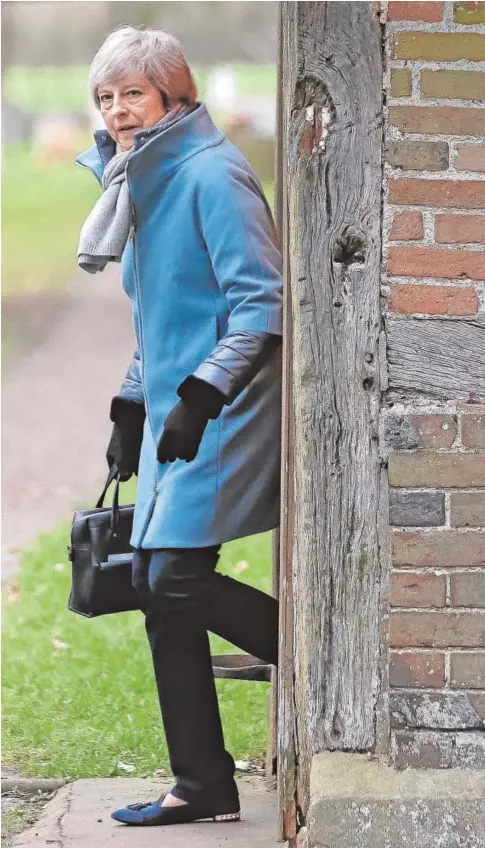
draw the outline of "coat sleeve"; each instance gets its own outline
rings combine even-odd
[[[281,343],[282,327],[282,291],[281,258],[271,212],[259,183],[252,174],[236,166],[207,172],[199,184],[198,207],[200,227],[212,264],[216,279],[229,305],[228,331],[204,362],[180,386],[178,392],[181,397],[193,378],[205,380],[224,394],[227,403],[231,403],[256,375]]]
[[[139,349],[137,348],[128,369],[120,390],[118,397],[126,400],[139,403],[144,404],[144,396],[142,386],[141,375],[140,356]]]

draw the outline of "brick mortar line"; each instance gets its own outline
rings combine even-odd
[[[479,208],[456,206],[447,206],[429,205],[414,203],[405,204],[387,200],[387,212],[394,213],[397,211],[415,211],[437,215],[439,214],[454,215],[462,214],[463,215],[477,215],[483,218],[484,209]],[[419,176],[413,174],[409,179],[422,180]],[[391,179],[395,179],[397,175],[391,175]],[[433,238],[432,245],[437,244]],[[392,222],[389,227],[389,231],[391,230]],[[423,181],[428,179],[424,176]]]
[[[387,136],[388,141],[414,140],[421,141],[429,140],[430,141],[438,141],[442,142],[451,139],[469,144],[470,143],[478,144],[483,142],[483,137],[479,135],[454,133],[449,133],[406,131],[401,130],[394,125],[389,125]]]
[[[423,239],[407,239],[403,240],[387,239],[388,247],[405,247],[409,246],[424,247],[441,247],[445,249],[455,249],[459,251],[471,249],[472,248],[481,247],[481,250],[476,250],[473,252],[484,252],[485,248],[485,233],[483,242],[458,242],[454,241],[444,242],[443,241],[437,242],[426,239],[426,234]],[[474,283],[479,283],[482,281],[473,280]],[[439,279],[434,277],[426,279]],[[403,276],[401,275],[391,275],[394,276]],[[459,281],[458,277],[457,282]]]
[[[449,574],[445,574],[445,604],[447,608],[451,606],[451,574],[447,573]]]
[[[484,732],[482,728],[478,727],[457,727],[453,728],[449,727],[439,728],[421,725],[412,728],[405,725],[391,728],[391,733],[394,744],[393,753],[395,754],[394,763],[396,762],[397,756],[397,747],[396,738],[403,733],[413,737],[423,736],[425,742],[429,740],[430,735],[434,737],[443,737],[470,736],[481,739]],[[423,765],[420,759],[418,762],[414,761],[412,766],[407,765],[398,769],[399,770],[413,771],[417,769],[421,769],[428,772],[428,767]],[[482,771],[482,766],[476,766],[472,768],[472,773],[478,777]],[[474,842],[468,842],[469,848],[482,848],[481,844]],[[462,771],[467,768],[466,763],[461,762],[461,765],[454,767]],[[451,770],[449,766],[442,766],[438,771],[444,771]],[[462,842],[462,846],[467,844]],[[448,841],[447,845],[452,844]],[[447,844],[442,842],[443,845]]]
[[[445,686],[449,688],[451,681],[451,656],[449,651],[445,651]]]
[[[429,403],[419,396],[415,401],[414,397],[412,401],[398,399],[394,401],[388,398],[384,398],[381,410],[381,420],[384,424],[387,418],[395,416],[419,416],[424,415],[429,417],[467,415],[474,413],[465,410],[461,412],[457,405],[458,401],[451,399],[443,399],[443,405],[438,406],[438,402],[430,396]],[[436,451],[440,453],[448,451],[454,452],[455,447],[449,448],[426,448],[402,448],[401,452],[406,453],[418,450],[425,451]],[[477,414],[484,416],[483,406],[478,405]],[[399,452],[392,448],[388,448],[388,453]],[[475,489],[471,486],[463,486],[464,489]],[[441,489],[440,485],[434,484],[434,488]],[[460,491],[463,487],[455,487]],[[415,488],[413,485],[408,488]],[[484,488],[480,486],[475,488]]]
[[[426,414],[434,415],[450,415],[469,414],[463,407],[464,402],[453,399],[447,399],[436,401],[430,396],[429,400],[425,401]],[[385,398],[381,410],[381,416],[386,417],[394,415],[422,414],[419,412],[413,412],[414,408],[414,403],[399,401],[393,402],[392,406],[386,406],[387,402]],[[485,404],[476,404],[465,405],[478,410],[485,410]]]
[[[409,575],[413,577],[430,576],[450,578],[450,583],[452,577],[463,577],[469,575],[477,575],[485,576],[482,566],[453,566],[446,568],[444,566],[428,567],[424,567],[420,568],[413,565],[408,567],[399,565],[391,565],[391,569],[390,576],[395,575]],[[446,606],[451,607],[451,603]],[[445,608],[440,606],[439,608]],[[478,607],[480,610],[482,607]]]
[[[474,646],[468,647],[454,646],[450,646],[446,649],[450,655],[455,654],[459,655],[465,653],[471,653],[475,654],[479,656],[485,653],[485,650],[483,646]]]
[[[444,214],[463,217],[478,216],[485,219],[485,210],[481,209],[464,208],[436,207],[432,207],[420,206],[416,204],[402,204],[390,202],[388,205],[392,212],[421,211],[425,215],[426,213],[435,217],[439,214]],[[435,244],[434,240],[432,243]]]
[[[429,211],[423,211],[422,214],[423,225],[424,235],[424,241],[430,245],[434,244],[435,228],[435,216]]]
[[[411,96],[404,99],[413,101],[418,99],[420,95],[420,68],[415,66],[409,67],[408,65],[407,70],[410,70],[411,74],[411,85],[412,87]],[[390,105],[393,105],[394,100],[399,98],[395,98],[392,94],[392,88],[389,93],[389,101]]]
[[[485,286],[479,286],[477,289],[477,295],[479,303],[478,308],[478,314],[485,312]]]
[[[410,313],[402,313],[385,311],[384,315],[387,317],[391,316],[397,320],[406,320],[414,318],[425,319],[431,321],[439,320],[450,321],[456,321],[473,323],[475,320],[481,316],[479,312],[469,315],[455,315],[443,314],[421,313],[416,312]]]
[[[454,18],[454,4],[451,2],[444,2],[443,9],[443,24],[450,25],[455,25]]]
[[[457,419],[456,423],[457,427],[456,439],[459,441],[460,446],[463,446],[463,435],[462,416],[460,413],[458,416],[457,414]]]
[[[428,454],[437,454],[440,456],[468,456],[485,455],[485,450],[482,448],[475,449],[466,447],[463,445],[458,445],[452,449],[450,448],[410,448],[400,451],[391,451],[392,454],[403,454],[413,456],[426,452]],[[446,486],[442,483],[433,483],[428,486],[423,485],[419,486],[411,486],[409,483],[402,486],[391,484],[389,488],[415,492],[419,491],[428,492],[434,491],[439,492],[465,493],[470,494],[477,491],[483,495],[483,483],[478,486],[460,486],[454,485],[450,486]]]
[[[388,20],[386,24],[388,30],[385,41],[390,42],[386,46],[392,50],[392,34],[399,32],[410,32],[428,34],[428,33],[439,34],[485,34],[485,25],[481,24],[460,24],[453,21],[443,20],[439,22]]]
[[[443,491],[444,497],[445,519],[445,526],[450,528],[452,527],[451,520],[451,493],[448,491]],[[447,585],[447,590],[449,588]]]
[[[459,215],[463,217],[475,216],[475,212],[480,217],[485,217],[481,214],[483,210],[464,209],[457,207],[428,207],[416,204],[412,204],[406,205],[388,202],[386,210],[388,214],[385,224],[385,230],[389,235],[391,231],[394,215],[401,212],[419,212],[423,213],[423,219],[426,214],[435,216],[438,215]],[[433,246],[441,244],[446,248],[448,246],[444,243],[439,243],[434,241],[434,230],[432,238],[427,242],[427,246]],[[406,244],[406,242],[399,242],[399,244]],[[482,243],[474,243],[479,246]],[[426,229],[425,231],[425,239],[426,237]],[[386,255],[389,253],[387,249]]]
[[[415,565],[407,567],[398,565],[396,566],[392,565],[391,570],[391,574],[405,574],[418,576],[431,575],[439,577],[444,576],[446,577],[467,575],[471,573],[476,573],[485,575],[485,566],[454,566],[450,567],[438,566],[428,566],[420,567]]]
[[[438,256],[440,253],[449,252],[455,252],[458,256],[462,251],[462,243],[450,243],[434,242],[431,246],[433,249],[433,253]],[[482,242],[463,243],[468,252],[480,254],[485,252],[485,244]],[[476,280],[472,278],[462,277],[460,279],[464,281],[469,280],[475,283],[484,282],[481,280]],[[392,245],[405,247],[407,246],[407,242],[391,242]],[[432,276],[431,279],[435,279]]]
[[[433,108],[446,107],[465,108],[468,110],[485,111],[485,99],[469,98],[431,97],[421,94],[418,99],[414,94],[410,96],[401,96],[389,95],[389,107],[400,106],[406,108]],[[395,128],[402,132],[398,127]]]
[[[485,654],[485,648],[481,647],[471,647],[467,648],[459,647],[444,647],[439,648],[431,647],[414,646],[410,647],[391,647],[392,651],[399,654],[405,654],[409,653],[418,654],[422,654],[432,652],[448,654],[455,653],[459,655],[463,653],[473,653],[477,655]]]
[[[485,172],[461,171],[452,171],[448,169],[440,171],[432,171],[412,169],[406,170],[394,167],[386,162],[386,167],[389,179],[415,179],[440,182],[485,182]],[[408,204],[396,204],[390,199],[390,205],[405,205],[408,209]],[[477,213],[483,212],[485,210],[478,208]],[[428,208],[434,209],[435,207],[428,206]],[[473,211],[472,206],[469,211]],[[440,139],[441,142],[446,139]]]
[[[391,685],[391,689],[395,691],[398,690],[412,694],[446,694],[448,695],[455,692],[462,692],[467,695],[480,694],[485,694],[485,687],[481,687],[476,689],[469,687],[443,686],[437,687],[423,686],[424,687],[415,686]]]
[[[475,209],[466,209],[462,208],[450,211],[448,207],[444,214],[449,214],[453,216],[462,217],[473,217],[477,216],[481,218],[485,221],[485,210],[481,209],[473,210]],[[412,205],[407,205],[395,203],[388,204],[394,209],[398,211],[407,211],[412,209]],[[428,214],[433,216],[433,224],[434,222],[434,217],[438,214],[443,214],[443,213],[435,211],[435,207],[424,207],[424,213],[428,212]],[[412,172],[414,176],[420,172]]]
[[[427,615],[431,613],[440,613],[451,616],[451,614],[463,613],[464,614],[485,614],[485,607],[454,607],[438,606],[434,607],[426,606],[421,607],[399,606],[390,606],[390,614],[395,613],[409,612],[412,613],[422,613]],[[446,649],[449,646],[445,646]]]
[[[402,69],[411,70],[412,75],[414,71],[429,70],[448,70],[458,72],[475,71],[473,72],[481,73],[485,71],[485,60],[479,60],[475,62],[468,59],[450,60],[412,59],[406,59],[388,58],[389,71]]]
[[[471,574],[485,574],[484,567],[480,565],[476,566],[465,566],[463,565],[446,567],[441,565],[435,566],[423,566],[421,567],[413,565],[406,566],[404,565],[395,565],[391,563],[391,574],[407,574],[419,576],[422,575],[447,576],[461,576]]]
[[[386,273],[386,280],[391,285],[399,284],[405,286],[430,286],[436,288],[456,288],[460,289],[483,288],[485,280],[471,280],[468,276],[465,280],[461,277],[455,279],[447,277],[442,279],[438,277],[408,277],[401,274],[390,274]],[[458,318],[465,318],[471,316],[459,315]],[[398,313],[401,315],[409,313]]]
[[[473,487],[445,487],[434,485],[429,487],[423,486],[390,486],[390,491],[397,490],[406,494],[424,493],[429,494],[445,494],[445,499],[449,496],[451,500],[451,494],[471,494],[476,493],[481,494],[485,494],[485,486]],[[447,455],[454,452],[449,449],[438,449],[436,452]],[[413,448],[403,452],[408,453],[416,452]],[[432,448],[428,449],[417,449],[435,452],[435,449]]]
[[[390,524],[391,528],[395,530],[404,530],[407,532],[413,532],[420,531],[427,528],[437,530],[451,530],[453,531],[463,529],[461,525],[445,524],[420,525],[412,526],[408,525],[404,526],[402,525]],[[481,532],[485,530],[485,525],[474,525],[468,529],[470,529]],[[471,568],[476,566],[470,566]],[[446,522],[446,515],[445,520]]]
[[[395,240],[387,239],[386,242],[389,247],[394,246],[416,246],[420,247],[427,246],[432,246],[433,242],[426,241],[424,237],[423,239],[415,239]]]
[[[458,566],[445,566],[441,565],[433,566],[421,566],[411,565],[407,567],[399,565],[392,565],[392,573],[414,574],[417,576],[424,574],[432,574],[438,576],[448,575],[451,571],[452,575],[460,575],[467,574],[472,571],[485,574],[485,564],[469,566],[462,565]]]
[[[401,282],[404,284],[409,282],[422,285],[435,285],[440,286],[444,285],[468,288],[472,286],[479,287],[483,286],[484,280],[474,280],[470,278],[455,278],[423,277],[413,275],[393,274],[386,271],[385,276],[386,281],[390,283]]]
[[[484,139],[480,138],[475,140],[475,142],[467,142],[467,147],[471,147],[484,148]],[[459,140],[454,136],[450,141],[450,146],[454,149]],[[462,169],[462,171],[470,171],[470,169]],[[482,174],[484,172],[478,172]]]
[[[464,535],[462,536],[473,534],[484,535],[485,539],[485,529],[479,528],[460,527],[454,528],[432,527],[427,526],[423,527],[418,527],[400,526],[397,530],[397,532],[414,532],[418,531],[424,534],[429,534],[440,530],[445,532],[443,535],[451,534]],[[464,564],[462,567],[466,567]],[[444,568],[447,566],[441,566]]]

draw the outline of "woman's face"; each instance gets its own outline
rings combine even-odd
[[[166,113],[160,91],[153,86],[142,73],[128,73],[101,85],[98,89],[101,113],[111,137],[118,142],[123,150],[128,150],[134,145],[134,133],[142,129],[153,127]]]

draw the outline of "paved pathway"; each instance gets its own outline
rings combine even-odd
[[[51,531],[60,520],[67,518],[81,502],[93,500],[99,493],[105,472],[105,452],[111,429],[109,406],[111,397],[119,388],[134,350],[130,303],[123,291],[117,266],[95,277],[84,274],[76,278],[67,294],[71,304],[63,312],[42,344],[18,362],[12,372],[4,377],[2,389],[2,578],[9,578],[17,567],[16,551],[32,544],[39,533]]]
[[[60,848],[156,848],[163,846],[171,848],[247,848],[282,848],[276,840],[276,804],[275,793],[266,791],[263,779],[241,781],[241,808],[243,813],[241,822],[221,824],[206,822],[174,827],[132,828],[117,824],[110,818],[111,810],[126,803],[157,797],[163,787],[160,781],[127,779],[100,779],[96,780],[80,780],[60,790],[55,797],[46,807],[40,819],[32,829],[17,837],[13,844],[18,848],[43,848],[48,845]]]

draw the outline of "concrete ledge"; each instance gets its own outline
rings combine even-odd
[[[366,755],[327,752],[313,757],[310,784],[310,806],[307,818],[308,848],[485,848],[485,771],[449,770],[427,770],[397,771],[390,766],[371,759]]]

